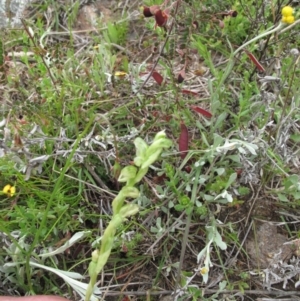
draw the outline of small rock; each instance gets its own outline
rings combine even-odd
[[[100,21],[105,24],[106,23],[112,19],[112,13],[110,9],[102,4],[102,1],[95,1],[94,3],[82,6],[79,10],[78,14],[77,19],[74,26],[76,30],[92,30],[96,28],[99,21]]]

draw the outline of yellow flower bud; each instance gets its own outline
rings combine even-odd
[[[295,19],[294,16],[289,16],[287,17],[286,18],[286,23],[290,24],[294,23]]]
[[[293,15],[294,11],[292,7],[290,6],[286,6],[282,8],[282,12],[281,12],[283,17],[288,17]]]

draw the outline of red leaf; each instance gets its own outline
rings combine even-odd
[[[160,85],[162,85],[163,80],[164,80],[162,76],[156,71],[153,71],[152,76],[156,82]]]
[[[250,59],[255,65],[259,70],[265,72],[265,69],[264,68],[259,62],[253,54],[246,50],[244,50],[246,54],[247,54]]]
[[[196,92],[189,90],[184,89],[180,91],[184,94],[186,94],[195,96],[199,96],[200,95]]]
[[[179,139],[179,149],[181,158],[184,159],[186,157],[188,150],[189,139],[188,134],[188,130],[186,126],[182,121],[180,127],[181,127],[181,131]]]
[[[208,111],[197,106],[192,105],[191,108],[198,113],[208,118],[211,118],[212,116],[212,114]]]

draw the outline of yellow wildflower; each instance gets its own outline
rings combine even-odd
[[[285,23],[291,24],[294,23],[295,19],[294,16],[290,16],[286,17],[282,17],[282,22]]]
[[[5,194],[9,197],[10,197],[14,196],[16,192],[16,187],[14,186],[10,186],[12,185],[8,184],[4,186],[3,190],[2,190],[4,194]]]
[[[114,74],[116,77],[123,78],[127,75],[127,73],[122,71],[116,71]]]
[[[286,6],[282,8],[282,12],[281,12],[283,17],[285,17],[292,16],[294,12],[293,8],[290,6]]]
[[[287,6],[283,7],[281,12],[282,14],[282,22],[285,23],[291,24],[294,23],[295,19],[293,15],[294,13],[294,11],[292,7],[290,6]]]

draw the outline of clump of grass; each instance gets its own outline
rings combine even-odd
[[[244,264],[247,255],[243,248],[245,227],[247,235],[251,220],[259,215],[259,219],[285,220],[290,236],[296,236],[300,229],[288,220],[297,220],[299,198],[298,155],[298,53],[291,50],[299,46],[292,38],[296,28],[262,37],[263,32],[280,21],[281,3],[256,2],[254,6],[246,2],[191,1],[148,1],[143,4],[152,10],[151,17],[143,20],[148,39],[144,39],[139,27],[134,27],[140,36],[133,49],[127,50],[130,12],[125,23],[99,25],[97,35],[80,36],[73,32],[52,33],[64,27],[71,31],[79,6],[63,9],[54,1],[43,1],[36,22],[26,19],[21,30],[12,30],[1,36],[0,59],[1,85],[0,149],[1,217],[0,230],[2,251],[0,255],[0,278],[9,290],[16,289],[21,295],[26,292],[39,293],[73,294],[72,290],[83,284],[93,250],[103,243],[106,229],[110,229],[110,217],[116,213],[114,200],[123,188],[117,180],[124,165],[134,169],[131,161],[134,156],[133,140],[142,136],[148,145],[155,134],[165,128],[168,137],[174,141],[173,156],[163,156],[162,165],[152,164],[135,184],[140,194],[135,201],[139,206],[139,214],[114,228],[110,240],[102,286],[111,294],[109,272],[123,285],[130,283],[130,290],[165,288],[166,293],[175,293],[177,300],[197,300],[201,298],[216,300],[226,291],[238,289],[246,294],[251,294],[249,267]],[[206,294],[204,283],[221,271],[224,280],[216,284],[214,294]],[[50,19],[43,18],[47,4],[57,8]],[[142,282],[140,274],[144,267],[154,282]],[[69,290],[59,286],[57,275],[73,285]],[[92,288],[99,270],[90,272],[93,278]],[[274,211],[263,199],[274,202]],[[87,289],[85,285],[80,292],[84,295]],[[285,209],[276,214],[277,207]],[[130,271],[121,268],[128,264]],[[69,275],[66,271],[78,272]]]

